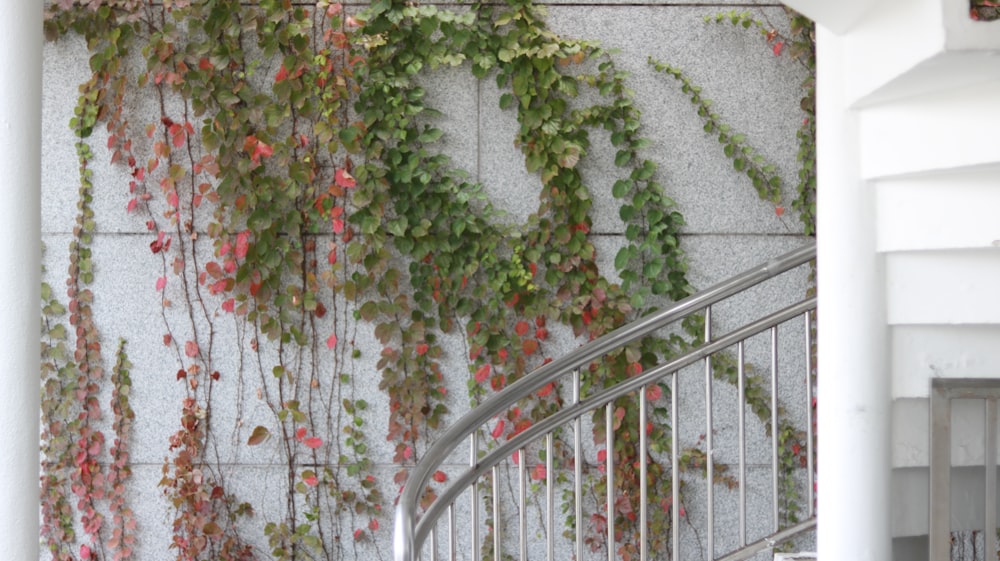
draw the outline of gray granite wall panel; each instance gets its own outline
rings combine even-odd
[[[688,220],[682,241],[689,255],[690,281],[700,289],[803,243],[800,226],[790,212],[778,218],[772,205],[759,201],[746,177],[734,171],[715,139],[706,135],[693,107],[672,78],[655,72],[645,61],[649,55],[681,67],[702,87],[721,116],[778,166],[789,192],[797,171],[795,133],[802,119],[798,109],[803,69],[785,57],[776,58],[758,36],[730,26],[703,23],[703,17],[721,10],[759,6],[762,16],[782,26],[782,9],[771,2],[564,2],[555,0],[549,8],[551,28],[565,36],[598,40],[616,50],[615,63],[632,74],[628,80],[643,116],[642,135],[654,141],[642,155],[659,164],[658,179]],[[136,558],[151,561],[175,558],[169,547],[172,508],[156,484],[178,422],[185,381],[177,381],[178,351],[162,341],[168,327],[181,346],[195,327],[203,334],[209,325],[199,309],[193,322],[184,308],[179,279],[168,273],[164,295],[175,303],[161,314],[157,279],[164,275],[164,262],[150,251],[144,216],[126,213],[129,175],[121,168],[109,166],[104,130],[93,136],[94,207],[98,231],[93,244],[96,272],[94,309],[108,359],[119,337],[127,338],[134,387],[131,402],[136,411],[132,457],[135,473],[128,495],[138,514],[141,534]],[[263,342],[260,365],[251,349],[251,335],[220,310],[221,298],[206,296],[206,311],[214,323],[213,366],[221,372],[211,407],[219,470],[240,500],[253,502],[258,516],[244,523],[263,559],[269,549],[260,529],[284,513],[287,480],[278,436],[252,448],[245,443],[255,425],[273,426],[274,413],[261,395],[274,395],[276,348]],[[492,77],[478,82],[463,67],[425,71],[419,78],[428,90],[429,104],[445,113],[426,122],[445,131],[441,149],[473,180],[482,182],[490,201],[513,223],[523,223],[538,208],[540,181],[524,170],[523,157],[514,142],[518,126],[513,112],[498,109],[499,91]],[[45,46],[43,223],[48,281],[62,298],[68,260],[67,249],[77,210],[78,166],[69,124],[80,83],[89,76],[86,50],[81,40],[65,39]],[[368,524],[348,512],[327,530],[346,532],[335,542],[339,557],[389,557],[391,500],[396,494],[392,443],[386,441],[388,401],[375,366],[382,346],[365,323],[348,329],[354,311],[341,300],[317,327],[324,332],[335,328],[341,341],[352,341],[361,358],[336,361],[324,352],[302,358],[304,371],[315,359],[321,391],[343,372],[355,379],[351,396],[324,395],[336,417],[341,397],[365,398],[370,407],[361,415],[379,481],[388,500],[376,539],[354,543],[350,530]],[[613,257],[624,240],[624,228],[609,190],[622,171],[613,165],[613,151],[604,131],[592,131],[590,152],[579,167],[593,192],[594,242],[602,272],[614,281]],[[717,327],[721,332],[738,326],[756,312],[803,293],[808,280],[801,274],[772,283],[718,310]],[[442,343],[448,354],[444,367],[451,421],[467,409],[468,349],[461,337],[449,336]],[[714,389],[718,432],[717,462],[735,463],[735,389],[719,382]],[[704,429],[704,393],[699,384],[684,382],[683,442],[697,443]],[[700,478],[687,474],[689,517],[683,528],[684,548],[704,548],[704,530],[698,530]],[[761,504],[769,493],[766,450],[759,445],[751,451],[751,502]],[[720,547],[734,543],[731,491],[716,495]],[[804,406],[790,402],[804,365],[782,364],[784,404],[799,421],[805,418]],[[551,326],[550,353],[563,353],[581,344],[565,330]],[[158,101],[139,97],[129,100],[140,122],[158,118]],[[469,461],[463,443],[446,463],[449,474]],[[754,342],[748,356],[756,364],[767,365],[766,345]],[[753,519],[751,535],[764,535],[769,517]],[[211,258],[211,246],[203,240],[195,243],[202,262]],[[545,533],[539,529],[531,536],[531,551],[539,552]],[[569,542],[559,537],[558,559],[569,559]],[[782,351],[802,344],[792,335],[781,337]],[[335,463],[341,449],[330,445],[321,456]],[[468,558],[467,536],[462,529],[459,558]],[[751,418],[747,430],[761,437],[764,426]],[[464,500],[458,507],[458,520],[467,520],[469,507]],[[587,454],[592,460],[598,449],[588,437]],[[700,380],[704,375],[693,368],[684,377]]]

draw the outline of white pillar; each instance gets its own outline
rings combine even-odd
[[[844,94],[851,70],[844,55],[851,36],[839,37],[820,27],[818,34],[818,236],[818,471],[818,552],[820,561],[883,561],[891,559],[890,448],[891,396],[885,304],[883,259],[876,251],[874,189],[860,177],[859,114],[850,108]]]
[[[42,36],[42,2],[38,0],[1,0],[0,5],[0,65],[5,75],[0,82],[0,176],[3,214],[0,218],[0,384],[2,399],[0,406],[0,424],[4,434],[0,448],[0,526],[3,530],[3,558],[22,560],[39,559],[39,474],[38,451],[39,420],[40,230],[40,151]]]

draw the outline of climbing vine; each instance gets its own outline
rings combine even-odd
[[[979,21],[992,21],[1000,19],[1000,3],[989,0],[970,0],[970,15],[971,19]]]
[[[87,40],[92,76],[82,87],[73,129],[79,137],[81,213],[72,247],[68,307],[72,338],[61,322],[66,311],[48,287],[43,292],[43,418],[43,537],[56,559],[135,559],[135,515],[123,490],[130,474],[131,367],[122,341],[111,376],[112,447],[104,449],[105,434],[95,428],[104,364],[91,312],[94,269],[88,248],[96,226],[91,203],[90,140],[106,141],[111,161],[128,171],[124,211],[147,235],[164,348],[175,361],[158,373],[176,382],[176,419],[167,443],[158,487],[172,509],[170,547],[178,559],[336,559],[368,550],[385,559],[375,535],[387,520],[383,509],[456,404],[444,372],[460,363],[472,404],[505,387],[553,357],[557,332],[588,340],[692,292],[679,236],[685,220],[662,184],[657,164],[644,157],[640,112],[612,55],[595,43],[561,37],[547,28],[545,8],[524,0],[454,10],[393,0],[377,0],[360,13],[326,0],[307,6],[279,0],[242,4],[232,0],[58,0],[47,13],[46,30],[52,40],[74,32]],[[461,67],[500,89],[499,107],[519,124],[514,143],[541,186],[538,207],[523,224],[512,224],[492,205],[481,184],[446,156],[427,85],[442,68]],[[650,458],[640,458],[633,433],[639,414],[634,402],[616,402],[615,448],[598,454],[612,454],[621,467],[615,525],[622,530],[619,553],[630,558],[638,529],[629,488],[638,486],[638,462],[647,461],[654,515],[654,547],[666,544],[671,484],[661,453],[683,453],[685,469],[703,468],[709,456],[697,447],[674,451],[669,435],[666,387],[651,387]],[[592,192],[581,167],[599,133],[608,135],[618,176],[611,187],[624,227],[624,242],[613,259],[617,281],[599,268],[593,233]],[[700,343],[704,319],[694,317],[678,335],[644,340],[595,363],[583,372],[583,392],[628,378]],[[737,133],[731,135],[693,85],[683,82],[709,129],[766,200],[780,202],[780,180]],[[230,434],[241,454],[278,457],[277,500],[260,513],[233,483]],[[556,409],[566,396],[551,386],[494,422],[483,440],[496,443],[521,432]],[[388,404],[385,434],[375,434],[364,372],[374,364]],[[814,211],[814,163],[804,151],[797,209],[806,222]],[[383,435],[390,443],[394,474],[385,474],[372,450]],[[596,549],[606,521],[566,519],[569,525],[583,525]],[[789,449],[798,437],[790,426],[780,426],[782,444]],[[587,469],[595,490],[606,484],[596,467]],[[238,341],[235,358],[220,339],[226,334]],[[804,148],[813,128],[809,119],[800,134]],[[152,111],[132,111],[133,105],[150,100]],[[719,363],[716,374],[725,379],[732,366]],[[557,453],[566,466],[568,450],[560,443]],[[765,419],[768,404],[753,409]]]
[[[130,476],[127,459],[133,413],[128,402],[130,381],[124,340],[119,345],[111,377],[112,397],[110,405],[116,437],[109,451],[105,446],[106,438],[100,422],[107,409],[100,404],[101,388],[106,379],[102,347],[93,312],[94,294],[90,287],[95,279],[91,245],[96,226],[93,208],[92,151],[83,139],[89,136],[101,113],[100,102],[103,92],[96,78],[82,85],[80,98],[70,125],[78,138],[76,152],[79,164],[78,212],[69,249],[67,288],[68,305],[64,306],[47,282],[42,287],[42,322],[41,369],[42,391],[41,510],[43,539],[54,559],[129,558],[134,540],[135,519],[125,497],[126,485]],[[81,539],[76,538],[78,529],[83,531]]]
[[[816,210],[815,85],[815,36],[814,25],[808,18],[788,9],[790,31],[787,36],[781,33],[772,25],[754,17],[751,12],[732,10],[705,17],[706,22],[722,23],[728,22],[737,27],[758,32],[770,47],[775,56],[787,55],[804,67],[807,77],[801,85],[803,95],[800,104],[804,119],[797,133],[799,147],[797,158],[800,165],[796,193],[792,201],[792,208],[797,212],[805,235],[815,235]],[[749,143],[745,134],[733,130],[712,107],[712,101],[704,97],[701,87],[697,85],[679,68],[650,57],[649,62],[656,70],[672,77],[681,83],[682,92],[689,96],[703,122],[705,133],[716,135],[726,157],[731,160],[735,169],[745,174],[750,179],[760,198],[775,205],[775,212],[780,218],[784,213],[782,179],[775,164],[769,162]]]

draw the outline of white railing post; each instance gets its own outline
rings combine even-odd
[[[39,373],[40,199],[40,178],[42,2],[38,0],[4,0],[0,5],[0,65],[7,77],[0,81],[0,176],[4,184],[2,188],[4,215],[0,220],[0,379],[5,403],[0,409],[0,425],[6,427],[5,443],[0,449],[0,527],[5,528],[4,558],[25,560],[39,559],[38,498]]]

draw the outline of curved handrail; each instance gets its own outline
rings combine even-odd
[[[441,505],[448,505],[471,483],[489,467],[480,463],[453,482],[415,525],[415,518],[420,496],[437,467],[458,445],[490,419],[533,392],[612,351],[738,293],[813,260],[816,254],[815,243],[810,243],[744,272],[684,299],[661,311],[648,315],[598,338],[535,370],[475,407],[431,445],[424,457],[411,471],[397,504],[394,528],[394,548],[396,561],[412,561],[414,553],[427,537],[431,524],[443,513]],[[809,299],[743,327],[719,339],[700,346],[678,358],[605,390],[602,394],[567,407],[531,427],[493,451],[501,458],[516,450],[532,437],[536,438],[555,426],[591,410],[621,395],[625,395],[666,374],[693,363],[745,337],[754,329],[767,329],[778,318],[789,318],[815,307],[815,299]]]
[[[414,535],[417,545],[425,540],[432,524],[443,514],[443,510],[450,504],[477,479],[495,465],[529,443],[572,420],[642,388],[673,372],[694,364],[719,351],[735,344],[741,340],[798,316],[815,307],[816,299],[810,298],[745,326],[705,345],[700,346],[679,357],[605,389],[601,393],[564,407],[494,448],[473,467],[454,480],[426,511],[417,525]]]

